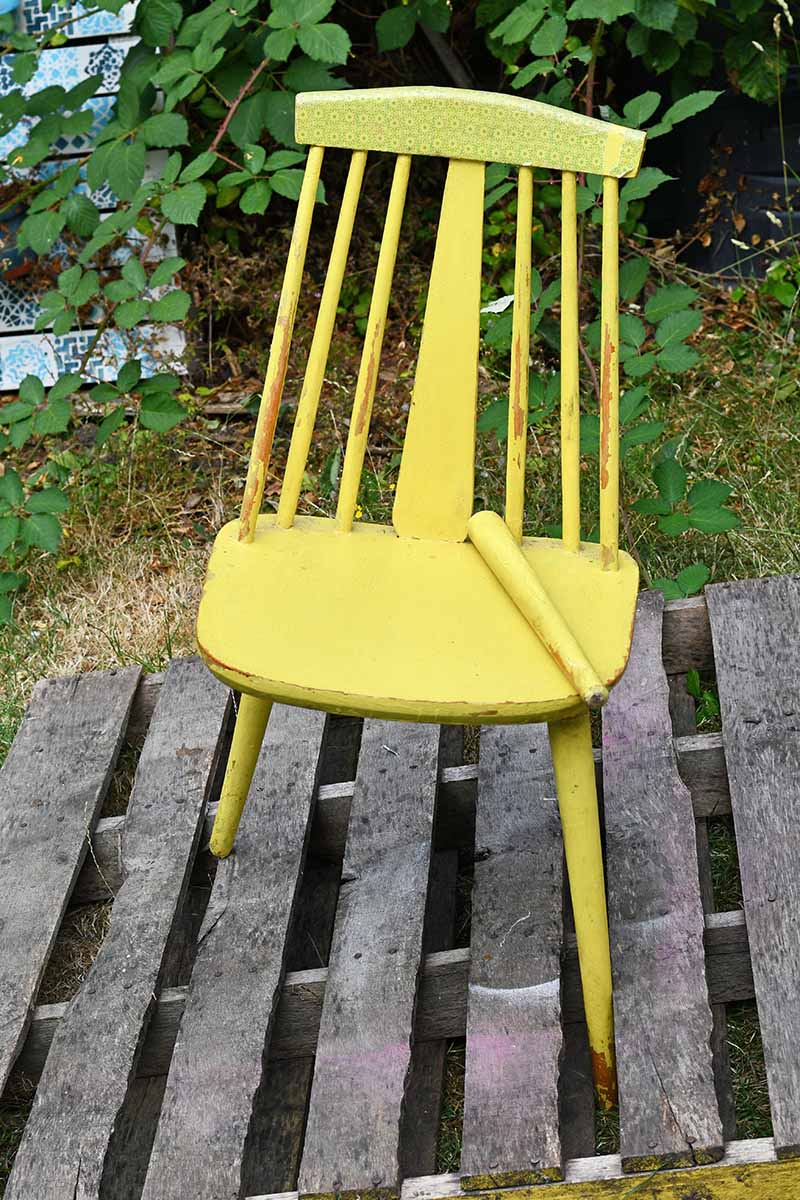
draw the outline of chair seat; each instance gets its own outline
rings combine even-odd
[[[399,538],[391,527],[358,522],[350,533],[337,532],[331,519],[297,518],[291,530],[276,529],[273,515],[260,516],[252,544],[238,542],[238,520],[225,525],[215,541],[198,615],[197,636],[200,651],[213,673],[231,688],[283,702],[340,713],[448,723],[503,723],[543,720],[579,710],[578,694],[470,544]],[[639,574],[633,559],[621,552],[619,571],[602,571],[597,546],[583,543],[578,553],[566,552],[558,539],[524,539],[523,551],[603,682],[611,686],[623,672],[630,646]]]

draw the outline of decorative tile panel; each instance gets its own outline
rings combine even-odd
[[[75,20],[61,30],[70,38],[89,38],[125,33],[130,30],[136,9],[136,3],[127,3],[117,15],[103,10],[86,17],[87,7],[79,3],[68,5],[55,4],[46,12],[40,0],[24,0],[17,12],[18,27],[24,32],[35,35],[62,23],[70,13],[74,15]]]

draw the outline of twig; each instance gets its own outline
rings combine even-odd
[[[228,127],[239,106],[246,96],[261,73],[271,60],[266,57],[254,70],[242,86],[238,94],[230,104],[228,111],[208,149],[215,153],[218,146],[227,132]]]

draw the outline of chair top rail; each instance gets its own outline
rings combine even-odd
[[[548,169],[590,173],[621,178],[637,175],[646,139],[645,133],[519,97],[502,94],[441,87],[401,87],[352,90],[344,92],[307,92],[296,97],[295,136],[303,144],[535,166]]]

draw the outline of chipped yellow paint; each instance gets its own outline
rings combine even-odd
[[[602,706],[608,698],[608,692],[570,628],[544,587],[533,566],[524,555],[511,530],[499,515],[489,510],[474,514],[468,523],[469,539],[506,593],[538,636],[552,658],[588,707],[596,709]],[[612,638],[620,636],[613,628],[608,631]]]
[[[505,94],[436,87],[406,87],[306,93],[296,97],[295,134],[298,141],[307,144],[497,162],[625,177],[638,173],[646,134],[543,103]]]
[[[284,528],[291,526],[296,510],[309,451],[328,357],[367,156],[365,151],[355,151],[352,156],[310,351],[294,424],[278,509],[278,525]]]
[[[337,529],[347,533],[352,527],[369,431],[392,280],[394,271],[411,159],[407,156],[399,156],[396,162],[368,317],[364,344],[356,386],[347,442],[340,483],[336,517]]]
[[[242,695],[239,701],[235,727],[225,776],[210,841],[211,853],[220,858],[226,858],[231,852],[273,703],[261,696]]]
[[[432,269],[416,376],[392,514],[393,526],[401,536],[463,541],[473,505],[482,237],[484,208],[484,163],[453,161],[449,166]]]
[[[532,212],[533,208],[533,173],[531,167],[519,168],[512,339],[507,438],[505,521],[518,544],[522,537],[525,485],[528,407],[530,333]]]
[[[602,1107],[611,1108],[616,1102],[611,966],[598,807],[589,715],[586,710],[574,717],[549,723],[549,733],[577,941],[585,1011],[596,1091]]]
[[[792,1161],[710,1165],[598,1179],[586,1179],[551,1183],[546,1186],[546,1200],[797,1200],[800,1195],[800,1162]],[[542,1188],[533,1186],[513,1190],[513,1200],[543,1200]],[[508,1190],[487,1189],[474,1196],[474,1200],[481,1196],[488,1200],[508,1200]]]
[[[604,569],[616,569],[618,560],[619,492],[619,336],[618,303],[618,184],[615,179],[605,178],[603,184],[603,204],[601,294],[601,345],[599,467],[600,475],[600,528],[601,562]]]
[[[579,326],[576,201],[576,176],[574,172],[564,172],[562,177],[561,240],[562,253],[561,272],[561,454],[562,518],[562,538],[565,548],[572,551],[577,550],[580,539],[580,431],[578,336]]]
[[[260,508],[284,384],[307,247],[324,150],[314,146],[308,156],[277,314],[266,375],[250,459],[241,510],[239,536],[243,542],[251,542]]]

